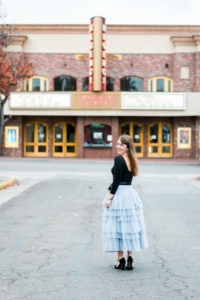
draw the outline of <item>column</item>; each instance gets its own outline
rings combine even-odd
[[[78,146],[77,157],[79,158],[83,158],[83,152],[84,148],[83,150],[84,138],[84,121],[83,117],[77,117],[77,148]]]
[[[112,157],[115,157],[117,152],[116,151],[116,146],[119,135],[119,118],[117,117],[113,117],[112,120]]]

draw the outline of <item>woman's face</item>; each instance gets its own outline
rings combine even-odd
[[[117,152],[119,155],[123,155],[127,153],[127,145],[126,144],[122,144],[121,140],[119,139],[118,139],[116,147],[117,148]]]

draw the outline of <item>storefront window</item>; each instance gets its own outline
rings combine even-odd
[[[143,80],[141,78],[130,76],[129,76],[122,78],[120,81],[120,87],[121,91],[125,91],[138,92],[142,92],[143,88]]]
[[[76,91],[76,78],[74,78],[70,76],[61,76],[54,79],[54,90],[57,91]]]
[[[114,91],[114,79],[110,77],[106,77],[106,91]],[[88,77],[84,77],[86,78],[83,78],[83,91],[88,91],[89,89],[89,81]]]
[[[112,146],[112,139],[111,132],[111,128],[110,126],[98,123],[93,123],[95,124],[91,124],[84,127],[84,145],[85,147],[98,146],[106,147],[108,146]]]

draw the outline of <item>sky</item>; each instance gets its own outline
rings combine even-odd
[[[101,16],[106,18],[106,24],[115,24],[164,25],[200,25],[200,0],[100,0],[46,0],[0,0],[0,3],[2,1],[1,9],[7,16],[3,23],[26,24],[88,24],[90,19],[94,16]]]

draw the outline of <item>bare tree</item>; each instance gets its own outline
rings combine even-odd
[[[8,46],[11,45],[17,33],[16,28],[12,25],[8,25],[2,24],[0,27],[0,155],[1,153],[1,148],[4,124],[10,118],[4,119],[4,106],[6,102],[9,97],[10,92],[15,90],[19,81],[25,78],[29,78],[29,77],[33,76],[32,65],[28,60],[25,54],[21,53],[16,53],[12,52],[12,56],[8,51],[5,51]],[[2,2],[0,1],[0,21],[6,16],[2,14],[1,6]]]

